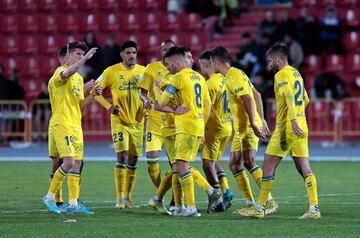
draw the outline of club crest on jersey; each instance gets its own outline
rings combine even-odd
[[[72,91],[76,96],[80,96],[80,88],[79,88],[75,86],[73,86]]]
[[[124,80],[124,76],[121,74],[120,73],[119,78],[120,80]]]

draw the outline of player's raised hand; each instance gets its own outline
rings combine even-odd
[[[115,105],[111,106],[108,110],[111,114],[118,115],[119,111],[119,110],[118,106],[113,106]]]
[[[95,80],[93,79],[91,79],[91,80],[84,84],[84,93],[85,95],[89,95],[90,93],[94,88],[96,84]]]
[[[98,48],[96,47],[91,48],[88,52],[87,52],[85,56],[84,55],[85,60],[89,60],[88,59],[92,58],[92,57],[96,52]]]
[[[270,131],[266,121],[264,118],[262,121],[262,129],[265,135],[265,136],[269,136],[270,135]]]
[[[295,119],[293,120],[291,120],[292,129],[294,133],[297,137],[300,137],[304,135],[302,134],[304,134],[302,130],[298,124],[297,120]]]
[[[102,94],[103,90],[104,89],[100,86],[96,86],[94,89],[94,95],[97,96]]]
[[[251,126],[256,136],[262,141],[264,141],[266,138],[266,136],[264,132],[255,124],[251,125]]]
[[[180,106],[179,107],[178,106],[174,112],[175,115],[181,115],[187,113],[190,109],[191,108]]]

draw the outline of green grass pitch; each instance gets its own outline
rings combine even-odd
[[[278,169],[273,190],[273,195],[280,204],[279,212],[262,220],[240,218],[232,212],[243,204],[240,193],[230,172],[226,169],[231,189],[235,194],[235,200],[231,209],[226,213],[206,214],[207,197],[204,192],[196,188],[197,207],[202,214],[200,218],[185,218],[162,216],[146,206],[146,203],[154,193],[154,188],[147,174],[146,163],[139,162],[137,181],[133,197],[134,201],[141,205],[139,209],[115,210],[114,193],[113,162],[86,162],[83,174],[81,193],[81,197],[89,207],[95,211],[95,215],[91,216],[62,214],[56,215],[47,212],[40,201],[47,191],[49,183],[48,175],[50,168],[50,162],[0,162],[0,237],[135,237],[283,237],[360,237],[360,181],[359,176],[360,162],[313,162],[312,167],[317,177],[321,212],[323,217],[317,221],[303,221],[295,219],[308,209],[305,187],[292,162],[283,162]],[[258,195],[258,190],[251,178],[254,195]],[[163,171],[168,168],[167,163],[161,162]],[[197,162],[192,165],[201,170],[201,164]],[[75,219],[76,223],[64,223],[70,219]],[[169,198],[169,192],[165,200],[168,204]],[[63,195],[67,201],[66,189]],[[227,163],[223,162],[225,168]]]

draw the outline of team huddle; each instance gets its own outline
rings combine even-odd
[[[124,41],[121,46],[121,54],[122,62],[106,68],[96,81],[92,80],[84,85],[83,79],[77,71],[89,59],[96,53],[96,47],[89,50],[83,42],[72,42],[59,50],[60,65],[55,71],[48,84],[52,113],[49,125],[49,156],[53,161],[50,186],[47,194],[42,201],[52,213],[91,214],[95,213],[79,200],[81,171],[83,166],[83,137],[81,124],[82,110],[91,102],[96,101],[111,113],[111,133],[117,159],[114,171],[116,196],[115,208],[128,209],[139,207],[132,201],[132,193],[135,185],[138,158],[142,156],[144,123],[146,127],[145,143],[148,172],[157,192],[147,203],[161,214],[186,217],[201,216],[196,207],[194,187],[197,183],[209,197],[207,212],[223,212],[232,205],[233,194],[230,190],[226,175],[219,161],[232,135],[230,162],[229,166],[245,202],[244,206],[234,212],[240,216],[262,218],[278,211],[278,204],[273,198],[271,192],[276,168],[284,157],[290,152],[298,171],[304,180],[309,199],[309,210],[299,219],[317,219],[321,217],[318,205],[316,178],[309,165],[308,132],[305,114],[305,109],[309,101],[301,75],[296,69],[288,65],[288,50],[285,45],[277,43],[269,49],[266,56],[270,67],[276,72],[274,86],[277,108],[276,127],[271,136],[265,155],[262,169],[256,164],[255,155],[260,140],[264,140],[271,135],[264,116],[261,96],[245,73],[239,69],[230,66],[230,57],[225,48],[219,47],[204,51],[199,57],[200,73],[193,70],[193,60],[190,48],[176,46],[172,40],[166,40],[160,46],[162,61],[151,63],[145,67],[136,63],[137,45],[132,41]],[[201,143],[203,144],[201,155],[205,177],[195,168],[189,164],[195,159]],[[163,144],[168,158],[170,167],[162,177],[159,159]],[[251,174],[260,191],[258,198],[254,198],[247,173]],[[62,182],[67,174],[69,201],[65,203],[62,197]],[[166,192],[172,189],[172,200],[168,209],[163,200]],[[112,104],[102,96],[102,91],[109,86],[111,92]]]

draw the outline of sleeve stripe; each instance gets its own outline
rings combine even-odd
[[[177,90],[175,87],[170,84],[169,84],[166,89],[165,91],[170,94],[172,95],[176,95],[175,94]]]

